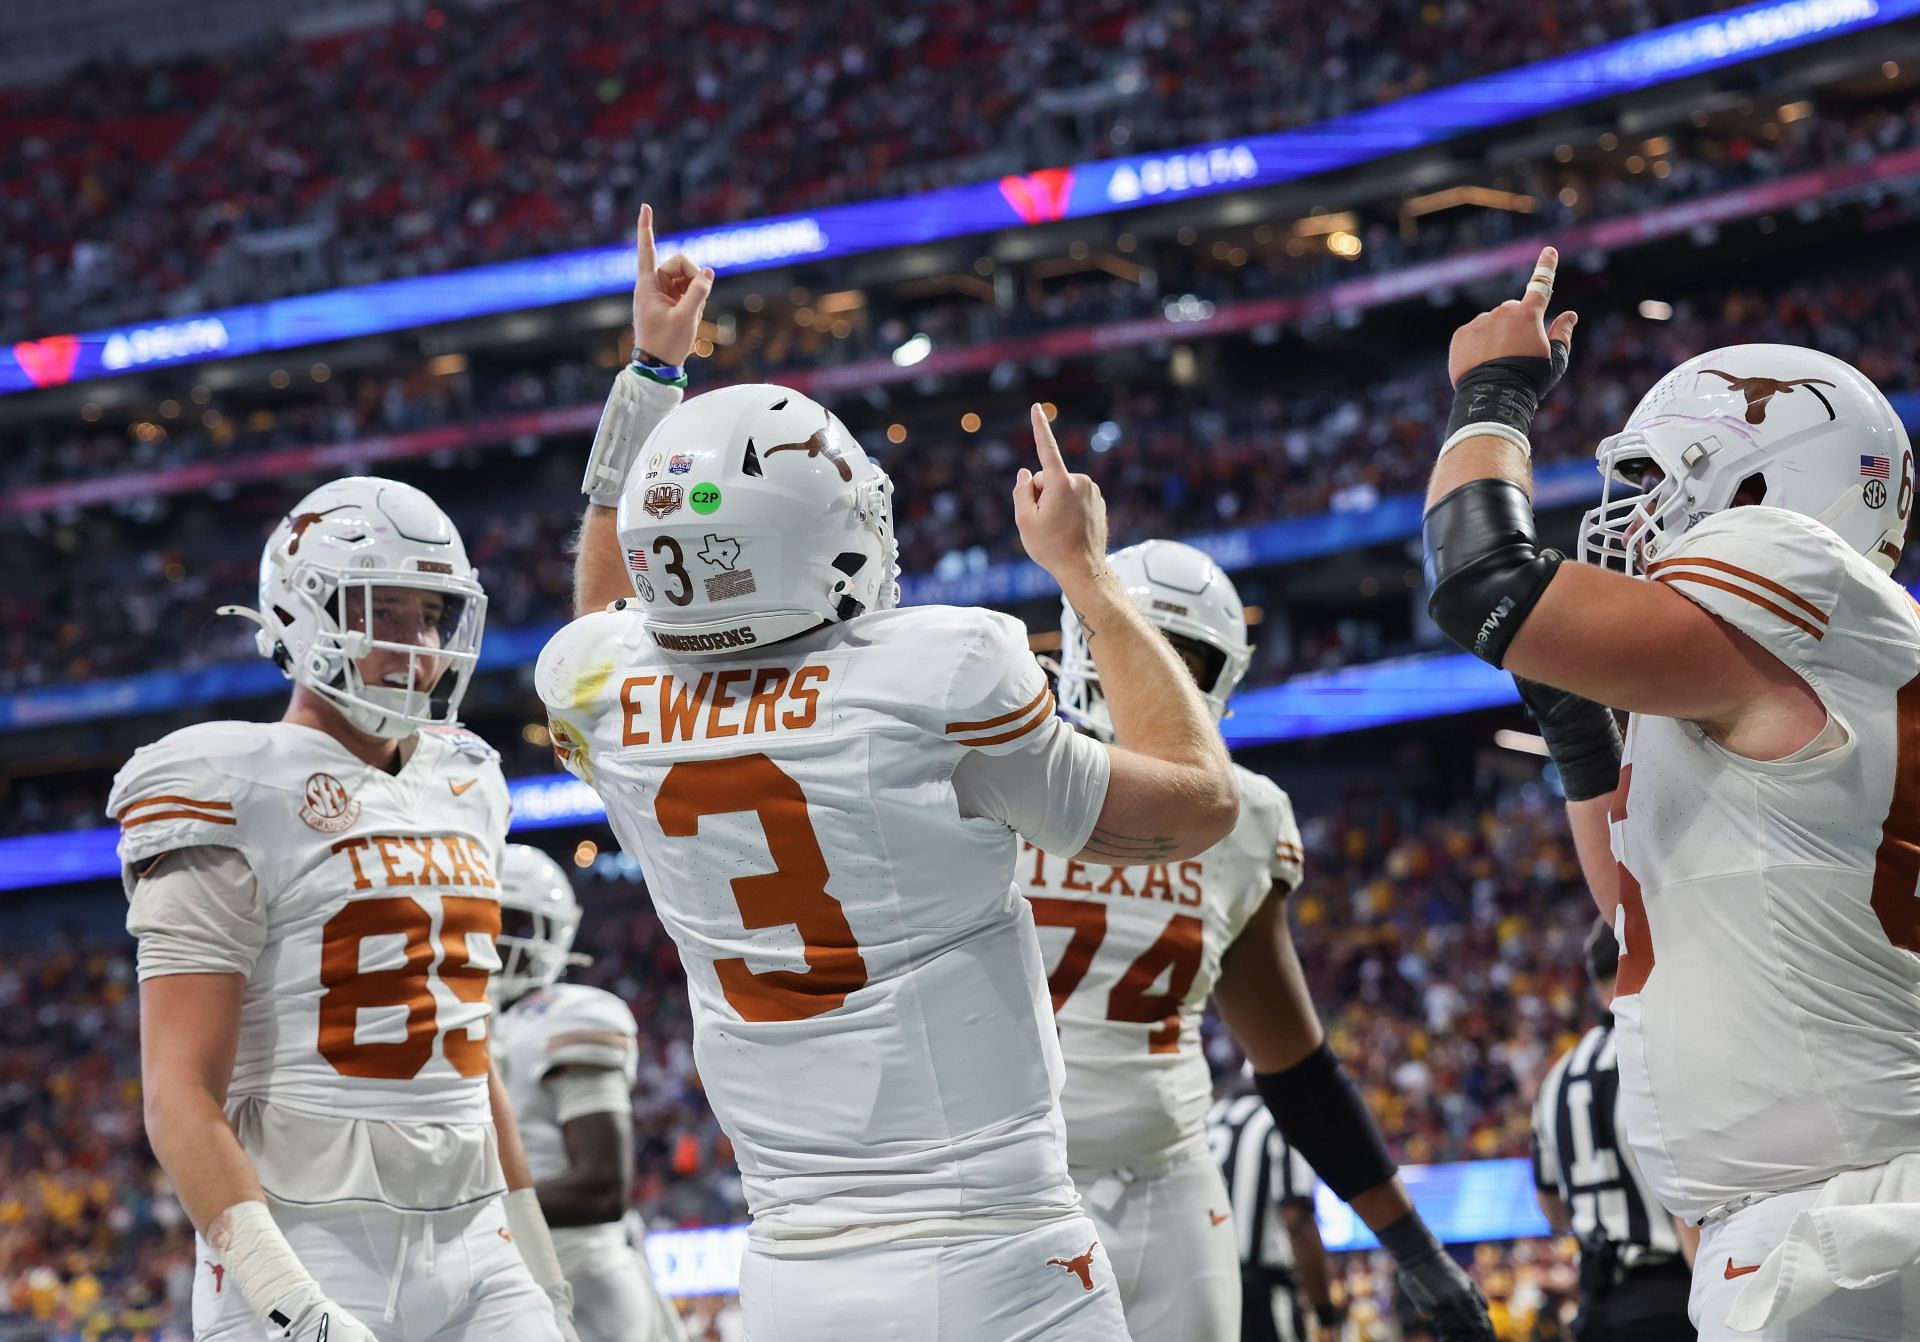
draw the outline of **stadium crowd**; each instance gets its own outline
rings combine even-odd
[[[1285,0],[1228,6],[956,0],[905,13],[873,0],[735,0],[724,7],[651,8],[644,23],[608,0],[432,7],[404,20],[306,41],[284,40],[150,68],[113,61],[83,66],[48,86],[0,92],[0,338],[14,339],[174,311],[606,242],[646,197],[679,226],[693,227],[1072,161],[1295,125],[1724,7],[1725,0],[1569,0],[1538,11],[1408,0],[1325,9]]]
[[[1150,316],[1187,296],[1215,306],[1286,293],[1308,293],[1360,274],[1382,273],[1592,221],[1637,215],[1695,197],[1920,146],[1920,100],[1826,114],[1808,109],[1785,121],[1753,110],[1675,132],[1652,161],[1614,140],[1611,150],[1586,149],[1564,164],[1548,161],[1515,165],[1527,210],[1467,208],[1426,216],[1403,228],[1391,217],[1399,198],[1361,212],[1362,251],[1348,258],[1275,228],[1251,232],[1235,264],[1238,235],[1190,247],[1169,242],[1128,255],[1122,276],[1090,269],[1055,280],[1022,283],[1019,300],[1003,308],[947,292],[919,298],[878,288],[859,294],[860,306],[832,316],[801,301],[714,308],[716,337],[701,374],[729,380],[775,379],[795,369],[840,366],[885,358],[912,333],[925,333],[939,350],[1046,331]],[[557,358],[502,373],[434,376],[417,369],[337,378],[223,413],[219,396],[152,420],[144,436],[125,424],[89,424],[66,417],[21,425],[18,442],[0,465],[0,484],[13,487],[237,457],[291,447],[409,431],[514,412],[574,405],[597,398],[607,374],[596,360]]]
[[[1443,370],[1429,356],[1397,368],[1372,366],[1341,377],[1307,370],[1274,386],[1227,372],[1189,390],[1162,380],[1085,385],[1063,407],[1059,430],[1068,459],[1097,478],[1109,502],[1116,544],[1334,511],[1358,511],[1423,482],[1449,399]],[[259,539],[305,482],[294,478],[227,503],[202,526],[140,527],[137,518],[97,511],[0,535],[11,576],[0,580],[0,692],[164,668],[192,668],[249,657],[252,638],[243,624],[211,616],[215,604],[251,600]],[[1536,458],[1544,463],[1581,458],[1618,426],[1659,374],[1694,351],[1742,339],[1813,344],[1853,361],[1890,394],[1920,387],[1920,292],[1910,271],[1868,267],[1762,289],[1745,287],[1681,301],[1664,323],[1621,310],[1583,322],[1574,366],[1535,424]],[[855,415],[855,428],[896,479],[903,566],[911,574],[952,576],[1017,554],[1003,494],[1025,448],[1009,425],[991,424],[974,436],[954,431],[955,411],[902,412],[907,441],[897,446]],[[568,461],[495,455],[482,480],[457,453],[442,464],[466,469],[459,497],[447,500],[489,589],[491,629],[554,623],[563,618],[572,589],[566,542],[579,508]],[[1306,640],[1266,646],[1253,683],[1352,659],[1350,645]],[[570,364],[551,384],[568,397],[582,396],[604,377]],[[431,469],[419,478],[431,493],[448,474]],[[540,399],[533,379],[511,394]],[[1264,352],[1249,346],[1237,352],[1257,362]]]
[[[1303,815],[1309,877],[1292,899],[1297,942],[1332,1042],[1356,1077],[1398,1158],[1412,1163],[1526,1154],[1528,1104],[1543,1072],[1591,1019],[1577,948],[1591,915],[1558,803],[1539,786],[1498,785],[1487,779],[1479,803],[1442,812],[1399,795],[1352,793],[1331,813]],[[0,1326],[36,1319],[96,1338],[89,1321],[117,1338],[185,1319],[193,1266],[192,1233],[143,1140],[138,1079],[137,1007],[130,942],[70,937],[0,951]],[[642,1064],[633,1106],[637,1152],[634,1197],[652,1227],[733,1222],[745,1215],[730,1147],[705,1105],[694,1068],[684,982],[675,950],[636,886],[589,884],[581,945],[594,960],[574,978],[615,992],[631,1006],[642,1033]],[[1481,1280],[1513,1322],[1506,1338],[1528,1338],[1542,1305],[1566,1295],[1565,1254],[1542,1245],[1484,1257]],[[1345,1267],[1357,1322],[1392,1318],[1390,1273],[1358,1254]],[[1232,1040],[1208,1020],[1207,1051],[1223,1077],[1239,1069]]]

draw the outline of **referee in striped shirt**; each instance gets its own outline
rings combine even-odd
[[[1580,1242],[1580,1312],[1572,1330],[1578,1342],[1688,1342],[1696,1336],[1687,1314],[1691,1258],[1698,1234],[1666,1213],[1648,1189],[1615,1122],[1619,1084],[1611,1013],[1619,949],[1611,927],[1597,919],[1585,942],[1586,967],[1597,999],[1608,1014],[1553,1066],[1542,1085],[1533,1110],[1534,1168],[1539,1204],[1556,1232],[1576,1234]]]
[[[1328,1337],[1338,1334],[1343,1312],[1332,1302],[1328,1265],[1314,1212],[1315,1173],[1279,1132],[1271,1113],[1259,1093],[1217,1099],[1207,1116],[1210,1150],[1228,1188],[1238,1242],[1243,1293],[1241,1342],[1309,1342],[1308,1308]]]

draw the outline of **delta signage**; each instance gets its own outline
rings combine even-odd
[[[1761,0],[1750,5],[1413,96],[1295,130],[1043,170],[911,196],[863,202],[691,232],[660,241],[663,255],[680,249],[721,273],[740,273],[1032,226],[1303,179],[1581,103],[1617,96],[1737,63],[1920,16],[1920,0]],[[634,281],[632,247],[615,245],[238,306],[169,320],[40,338],[0,349],[0,396],[150,369],[283,350],[623,293]]]

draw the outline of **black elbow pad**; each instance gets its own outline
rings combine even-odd
[[[1440,499],[1425,515],[1422,531],[1429,616],[1455,643],[1498,668],[1507,649],[1564,558],[1559,551],[1537,547],[1531,501],[1521,486],[1507,480],[1479,479],[1461,486]]]

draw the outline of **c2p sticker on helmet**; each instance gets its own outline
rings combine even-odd
[[[717,486],[710,483],[702,483],[694,485],[687,498],[693,511],[701,515],[710,515],[718,509],[721,503],[721,492]]]

